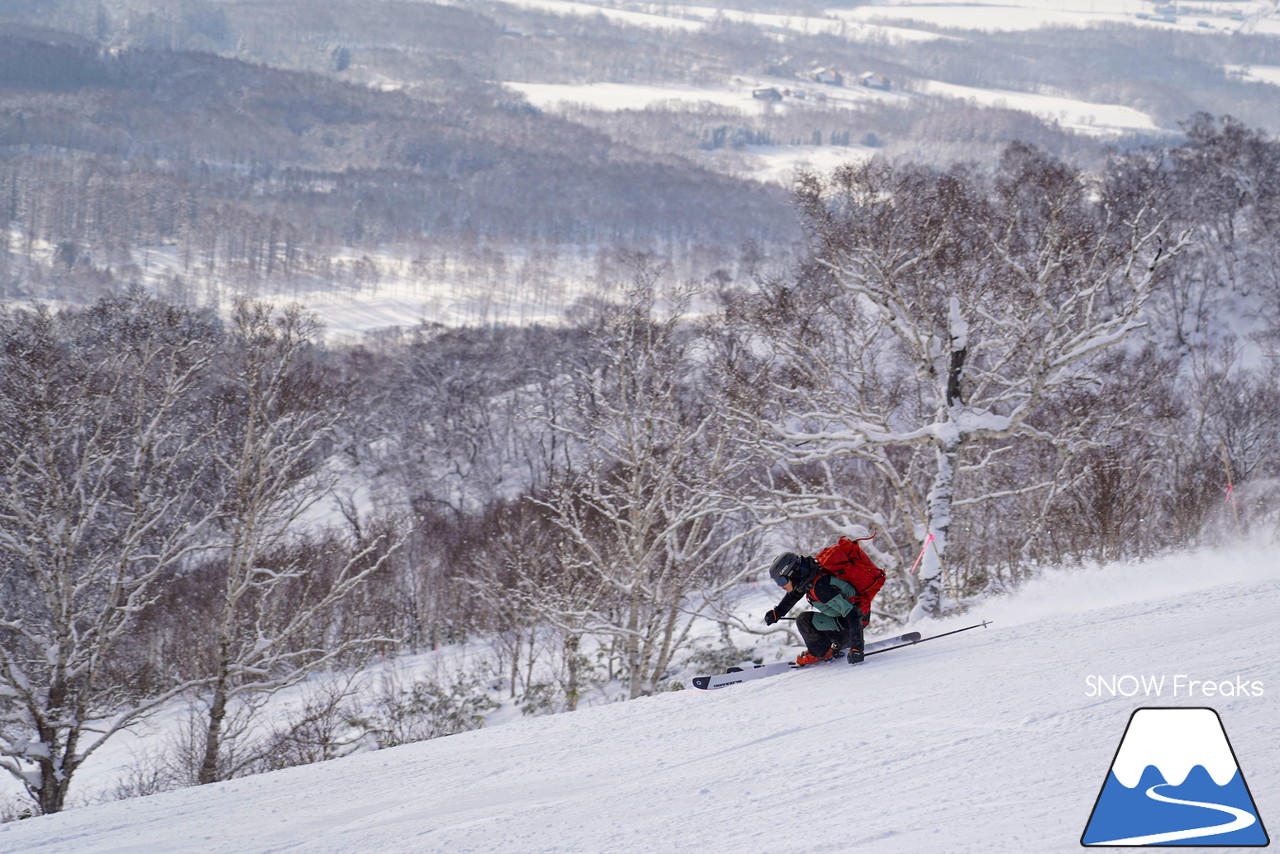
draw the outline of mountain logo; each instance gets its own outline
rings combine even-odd
[[[1132,714],[1081,839],[1082,846],[1164,846],[1265,847],[1270,841],[1216,710],[1208,708],[1139,708]]]

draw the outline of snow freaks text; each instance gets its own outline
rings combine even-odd
[[[1166,675],[1111,675],[1089,674],[1085,679],[1087,697],[1117,696],[1132,697],[1140,695],[1148,697],[1189,697],[1201,698],[1224,697],[1263,697],[1266,692],[1262,680],[1247,680],[1237,673],[1233,678],[1220,680],[1194,678],[1186,674]]]

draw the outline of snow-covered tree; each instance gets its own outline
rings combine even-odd
[[[328,492],[332,481],[323,466],[324,452],[342,411],[340,395],[320,379],[306,358],[318,328],[315,318],[294,306],[279,312],[262,303],[241,301],[234,308],[225,363],[221,366],[225,412],[215,453],[223,575],[217,601],[217,622],[211,639],[210,673],[203,674],[202,691],[207,698],[202,756],[196,782],[207,783],[233,776],[238,770],[226,761],[228,718],[237,703],[250,702],[295,683],[364,641],[311,637],[318,622],[384,564],[395,549],[383,535],[358,544],[327,573],[306,561],[306,551],[290,547],[305,514]]]
[[[127,654],[132,634],[166,582],[203,543],[212,509],[199,496],[200,449],[212,426],[194,401],[217,339],[215,323],[137,294],[101,303],[91,311],[55,316],[45,308],[0,313],[0,767],[19,778],[44,814],[62,810],[76,770],[113,734],[132,724],[189,686],[182,684],[145,684],[146,664]]]
[[[591,635],[609,644],[619,656],[631,698],[653,692],[688,637],[691,623],[741,570],[728,561],[742,535],[733,488],[740,486],[747,460],[714,396],[695,332],[683,315],[685,297],[677,293],[667,305],[660,305],[659,275],[651,266],[641,265],[619,305],[605,307],[591,331],[590,351],[572,378],[573,413],[548,425],[568,438],[572,468],[541,501],[564,536],[553,590],[541,600],[540,617],[576,636]]]
[[[1131,197],[1160,194],[1174,222],[1193,231],[1195,241],[1152,304],[1160,339],[1187,362],[1211,345],[1234,344],[1233,338],[1246,336],[1275,315],[1257,309],[1277,298],[1278,235],[1280,231],[1280,143],[1227,116],[1217,120],[1201,112],[1183,124],[1187,139],[1180,147],[1138,150],[1114,162],[1109,180],[1129,184]]]
[[[915,583],[913,616],[945,612],[944,561],[956,508],[996,495],[959,495],[957,477],[967,469],[996,463],[1018,438],[1051,444],[1073,432],[1070,425],[1039,425],[1034,418],[1046,402],[1078,386],[1098,382],[1090,361],[1143,325],[1143,310],[1160,280],[1160,269],[1186,246],[1186,236],[1167,237],[1164,218],[1149,206],[1128,205],[1125,219],[1116,218],[1105,190],[1077,171],[1025,147],[1012,146],[992,186],[959,168],[944,174],[874,162],[841,168],[828,178],[807,175],[797,190],[813,252],[810,287],[830,289],[837,312],[810,335],[787,335],[776,343],[793,370],[806,375],[809,393],[794,399],[773,425],[774,453],[793,466],[819,466],[844,459],[862,459],[897,492],[910,514],[921,559]],[[832,335],[851,341],[834,346],[849,358],[835,365],[827,349]],[[1006,496],[1049,487],[1051,483],[1028,483],[1002,493]]]

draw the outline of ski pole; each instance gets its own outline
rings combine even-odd
[[[868,656],[887,651],[917,644],[977,628],[984,628],[992,624],[988,621],[984,620],[982,623],[973,625],[931,636],[922,638],[893,646],[865,653]]]

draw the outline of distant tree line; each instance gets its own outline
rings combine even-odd
[[[513,103],[511,95],[460,71],[438,97],[379,92],[318,75],[283,71],[210,55],[145,49],[104,50],[93,41],[18,31],[0,35],[0,283],[9,297],[18,296],[16,267],[24,267],[22,295],[61,294],[144,278],[144,252],[172,247],[178,273],[266,283],[328,282],[341,247],[413,252],[424,246],[453,248],[467,245],[676,246],[738,246],[747,241],[781,244],[795,237],[782,192],[743,184],[679,160],[641,157],[595,132]],[[40,250],[57,246],[51,265]]]

